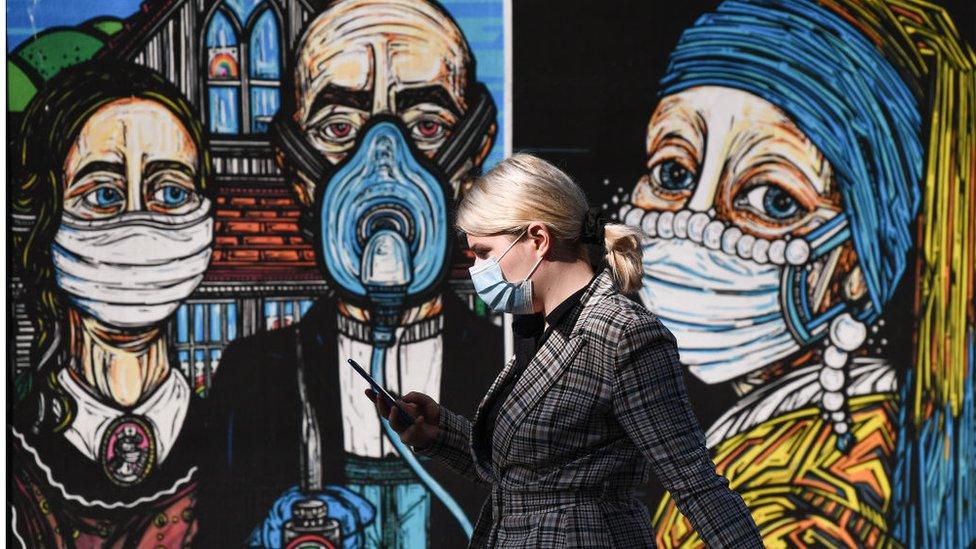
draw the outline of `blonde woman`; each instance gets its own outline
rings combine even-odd
[[[622,224],[605,224],[587,206],[585,194],[565,173],[543,160],[521,153],[501,162],[472,185],[458,209],[457,224],[477,258],[470,274],[479,296],[495,310],[514,314],[515,354],[489,389],[472,421],[415,391],[399,401],[417,420],[411,425],[404,424],[370,389],[366,393],[404,441],[419,453],[437,458],[467,478],[490,485],[492,495],[482,508],[470,545],[474,547],[653,547],[654,540],[649,511],[635,495],[653,470],[710,547],[763,547],[757,528],[741,498],[729,489],[727,480],[716,473],[686,394],[674,338],[652,313],[625,296],[641,286],[641,232]],[[602,247],[603,269],[592,268],[593,249]]]

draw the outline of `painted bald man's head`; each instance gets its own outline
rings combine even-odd
[[[371,116],[386,113],[402,119],[418,149],[428,156],[433,156],[467,108],[465,92],[474,75],[473,59],[465,39],[455,22],[437,5],[421,0],[340,0],[330,4],[307,28],[298,46],[295,74],[296,120],[311,142],[332,164],[341,161],[354,145],[357,134]]]

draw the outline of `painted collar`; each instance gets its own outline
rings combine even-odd
[[[80,452],[93,461],[99,460],[101,443],[108,428],[122,416],[133,416],[144,418],[152,430],[156,445],[156,461],[161,464],[172,449],[183,426],[192,396],[191,389],[181,373],[171,370],[168,376],[150,396],[137,406],[128,410],[117,408],[101,401],[72,375],[67,367],[58,372],[58,380],[66,392],[77,404],[77,413],[64,435]]]

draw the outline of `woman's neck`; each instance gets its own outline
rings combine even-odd
[[[550,275],[537,283],[533,282],[533,289],[541,302],[543,317],[547,315],[562,302],[588,284],[594,275],[593,269],[587,261],[578,259],[572,262],[555,265]]]
[[[91,317],[72,309],[69,314],[73,367],[88,386],[106,401],[125,407],[135,406],[149,395],[166,379],[170,369],[165,332],[161,327],[152,327],[130,331],[123,331],[103,324]]]

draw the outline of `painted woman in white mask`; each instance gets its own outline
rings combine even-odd
[[[917,541],[912,516],[943,517],[946,534],[973,487],[949,488],[959,476],[950,469],[934,478],[917,468],[921,458],[950,467],[942,456],[963,450],[966,438],[952,438],[952,431],[971,431],[972,415],[958,404],[972,398],[972,374],[963,375],[967,358],[964,314],[940,316],[972,299],[972,261],[951,227],[961,234],[971,211],[946,205],[973,202],[951,190],[970,187],[939,166],[935,155],[925,176],[924,128],[942,126],[944,144],[928,153],[952,155],[953,137],[971,135],[966,125],[934,107],[931,122],[924,120],[924,81],[906,76],[926,73],[923,57],[938,51],[942,43],[930,38],[945,29],[914,33],[919,21],[941,21],[944,15],[930,5],[889,7],[885,2],[834,2],[727,0],[684,32],[661,83],[660,101],[647,127],[645,173],[617,215],[646,231],[642,300],[676,336],[682,364],[707,384],[731,383],[739,400],[708,429],[707,440],[717,466],[743,496],[769,546],[880,546]],[[655,515],[659,546],[692,547],[701,543],[668,497]],[[899,283],[910,275],[919,214],[926,232],[925,277],[915,282],[925,310],[914,312],[923,327],[932,321],[946,331],[913,333],[911,286]],[[933,545],[967,545],[964,539],[950,535]],[[952,299],[938,288],[955,283]]]
[[[194,533],[195,450],[203,441],[196,399],[183,375],[175,369],[167,335],[167,320],[200,282],[210,259],[213,226],[210,198],[209,163],[202,128],[186,99],[159,75],[144,68],[117,63],[88,63],[62,72],[49,82],[27,110],[17,146],[22,162],[11,201],[17,272],[23,282],[35,336],[31,350],[34,369],[11,420],[13,492],[8,510],[15,535],[38,546],[183,546]]]

